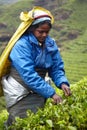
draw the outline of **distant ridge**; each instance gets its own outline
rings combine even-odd
[[[4,1],[0,0],[0,5],[3,4],[12,4],[17,2],[21,0],[2,0]]]

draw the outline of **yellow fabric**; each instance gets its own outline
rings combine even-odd
[[[34,7],[31,11],[27,12],[23,12],[20,14],[20,18],[22,22],[19,26],[18,28],[8,43],[1,56],[0,57],[0,82],[2,78],[2,77],[9,73],[10,66],[10,62],[8,58],[9,56],[9,54],[12,48],[16,42],[21,36],[28,28],[32,23],[34,20],[34,11],[36,11],[41,10],[47,12],[45,13],[49,13],[47,14],[52,18],[51,22],[52,24],[54,20],[52,14],[47,10],[41,7]],[[1,82],[0,83],[0,96],[4,95],[3,94]]]

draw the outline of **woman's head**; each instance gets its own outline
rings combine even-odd
[[[49,33],[49,32],[52,27],[50,20],[44,20],[46,21],[42,21],[36,24],[32,25],[31,26],[29,30],[33,33],[39,42],[44,42],[46,38]]]
[[[54,19],[51,13],[47,10],[41,7],[36,7],[28,13],[22,13],[21,18],[24,22],[26,22],[27,25],[29,20],[30,21],[29,24],[30,24],[26,32],[32,32],[39,41],[40,42],[44,42],[44,41],[48,34],[52,26],[52,24],[54,20]]]

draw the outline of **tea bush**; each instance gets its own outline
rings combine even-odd
[[[73,95],[69,97],[65,97],[61,90],[56,90],[58,94],[60,94],[63,98],[63,102],[61,104],[55,105],[53,104],[51,99],[48,99],[44,109],[39,109],[37,113],[35,114],[34,114],[30,111],[27,112],[27,118],[23,119],[21,119],[17,117],[16,120],[15,124],[13,124],[11,128],[8,129],[11,130],[86,130],[87,128],[87,78],[84,78],[84,79],[73,85],[71,85],[72,94]],[[3,129],[3,123],[7,117],[7,113],[2,112],[0,115],[0,123],[2,126]]]

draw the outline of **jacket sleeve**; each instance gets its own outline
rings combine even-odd
[[[29,42],[25,41],[27,40],[21,39],[23,40],[19,40],[15,45],[12,50],[10,54],[10,57],[12,64],[16,69],[27,86],[35,92],[36,92],[46,98],[48,98],[55,94],[55,91],[53,87],[52,87],[46,82],[45,81],[43,78],[41,78],[35,70],[34,67],[35,69],[35,67],[32,55],[32,47]]]
[[[64,63],[61,57],[60,53],[56,44],[57,43],[54,44],[55,48],[54,46],[55,49],[52,54],[53,65],[52,66],[49,70],[49,76],[50,76],[57,87],[61,88],[61,85],[64,83],[68,85],[69,87],[69,83],[65,75],[64,64]]]

